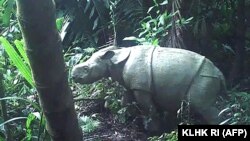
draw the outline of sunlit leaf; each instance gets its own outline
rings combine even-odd
[[[97,17],[94,22],[93,29],[94,30],[95,30],[98,24],[99,18]]]
[[[219,112],[218,116],[220,116],[224,113],[232,110],[231,109],[231,108],[228,107],[224,109]]]
[[[168,4],[168,0],[164,0],[161,4],[160,2],[160,5],[167,5]]]
[[[161,15],[159,19],[159,23],[158,26],[163,25],[165,25],[165,16],[163,15]]]
[[[91,54],[95,52],[96,50],[96,49],[92,47],[87,47],[89,48],[85,48],[84,51],[89,54]]]
[[[24,59],[25,63],[29,64],[29,61],[26,53],[24,49],[24,43],[22,41],[16,40],[15,39],[14,43],[16,46],[16,47],[18,50],[23,59]]]
[[[131,37],[126,37],[122,40],[126,40],[133,41],[137,40],[137,38],[133,36],[129,36]]]
[[[241,113],[236,113],[235,112],[234,117],[240,117],[241,115]]]
[[[230,46],[223,44],[222,45],[225,51],[226,50],[227,50],[232,53],[235,54],[235,52]]]
[[[152,45],[157,46],[159,45],[159,43],[158,39],[154,39],[156,40],[153,40]]]
[[[193,20],[193,17],[189,17],[191,18],[186,19],[187,24],[188,23],[192,20]]]
[[[89,18],[90,20],[93,16],[95,11],[95,8],[93,7],[90,13]]]
[[[84,13],[86,13],[90,6],[90,1],[87,1],[87,3],[84,9]]]
[[[61,31],[62,30],[64,18],[57,18],[56,20],[56,24],[57,30]]]
[[[150,13],[154,7],[155,6],[153,6],[149,8],[147,12],[148,13]]]
[[[219,124],[219,125],[223,125],[229,122],[232,118],[233,117],[229,118],[220,123]]]
[[[24,62],[21,57],[16,51],[12,45],[8,42],[6,38],[2,37],[0,37],[0,42],[4,48],[6,52],[10,58],[10,59],[18,69],[24,78],[28,81],[30,85],[34,87],[34,83],[32,77],[31,71],[28,65],[24,63]]]

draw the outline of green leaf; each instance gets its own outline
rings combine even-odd
[[[17,40],[15,40],[14,43],[20,54],[23,59],[24,59],[25,63],[29,64],[29,61],[26,53],[24,49],[24,45],[23,41]]]
[[[154,39],[152,43],[152,45],[157,46],[159,45],[159,43],[158,39]]]
[[[159,4],[162,5],[167,5],[168,4],[168,0],[166,0],[161,3]]]
[[[150,13],[155,6],[153,6],[149,8],[147,12],[148,13]]]
[[[95,30],[98,24],[99,18],[100,17],[97,17],[94,22],[93,29],[94,30]]]
[[[158,26],[163,25],[165,25],[165,15],[164,14],[160,16]]]
[[[90,19],[93,17],[95,10],[95,8],[93,7],[89,16],[89,20]]]
[[[86,13],[90,6],[90,1],[87,1],[87,3],[84,9],[84,13]]]
[[[36,116],[35,115],[31,113],[32,114],[29,114],[27,119],[26,122],[26,140],[30,141],[32,138],[32,130],[31,126],[32,122],[36,119]]]
[[[90,47],[86,48],[85,47],[84,51],[89,54],[93,54],[96,50],[96,48]]]
[[[241,117],[241,113],[236,113],[235,112],[234,117]]]
[[[56,20],[56,24],[57,30],[61,31],[62,30],[64,18],[57,18]]]
[[[149,31],[150,30],[146,29],[137,36],[141,37]]]
[[[94,120],[88,116],[83,116],[79,118],[79,123],[81,127],[84,132],[88,132],[88,133],[92,132],[99,127],[100,123],[98,120]]]
[[[7,0],[0,0],[0,9],[3,5],[3,3]]]
[[[10,19],[12,14],[13,6],[15,2],[14,0],[8,0],[7,3],[6,8],[5,8],[3,13],[4,13],[2,17],[3,23],[6,27],[7,26],[10,24]]]
[[[147,28],[145,29],[150,29],[150,24],[151,23],[147,22],[145,27]]]
[[[219,112],[218,116],[221,116],[222,114],[227,112],[231,110],[232,109],[228,107],[224,109]]]
[[[218,124],[220,125],[224,125],[230,121],[231,119],[232,121],[232,117],[230,118],[229,118],[225,120]]]
[[[129,37],[125,37],[123,40],[135,41],[139,38],[133,37],[135,36],[131,36]]]
[[[232,53],[235,54],[235,51],[229,46],[225,44],[222,44],[222,48],[223,46],[224,50],[227,50]]]
[[[25,64],[21,57],[16,51],[6,38],[2,37],[0,37],[0,42],[8,55],[10,58],[10,59],[14,64],[20,72],[24,78],[25,78],[27,82],[28,81],[31,86],[34,87],[34,83],[32,78],[31,69],[26,65],[28,64]]]
[[[186,22],[191,22],[189,21],[193,20],[193,17],[191,17],[187,19]]]

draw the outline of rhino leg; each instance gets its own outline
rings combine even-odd
[[[139,111],[138,106],[137,107],[135,100],[136,102],[136,100],[133,94],[133,91],[127,91],[122,95],[121,104],[122,106],[127,108],[126,115],[127,117],[128,115],[128,119],[133,119],[137,116],[138,116]]]
[[[134,90],[134,95],[136,100],[139,105],[139,106],[142,110],[141,111],[146,117],[144,122],[144,126],[146,130],[152,133],[157,133],[162,130],[161,124],[161,120],[159,116],[159,114],[154,103],[152,99],[152,94],[144,91],[140,91],[136,90],[135,92]]]
[[[203,123],[202,124],[206,123],[204,124],[207,124],[215,125],[219,124],[220,121],[219,120],[218,113],[219,115],[219,110],[215,107],[211,107],[205,110],[198,110],[199,114],[201,114],[202,118],[206,121]]]
[[[187,97],[188,101],[190,101],[191,106],[194,110],[195,111],[199,113],[205,121],[206,124],[218,124],[219,120],[218,119],[218,111],[219,111],[215,106],[214,108],[215,101],[217,96],[220,91],[220,80],[219,78],[206,76],[198,75],[194,80],[188,92]]]
[[[135,100],[135,98],[132,91],[126,91],[122,96],[121,102],[122,106],[128,106],[132,104]]]

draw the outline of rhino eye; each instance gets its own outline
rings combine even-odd
[[[84,73],[88,73],[89,71],[89,67],[87,66],[83,66],[82,70]]]

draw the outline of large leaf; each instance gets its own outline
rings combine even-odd
[[[5,1],[6,0],[0,0],[0,8],[1,8],[3,4]]]
[[[11,15],[12,15],[13,6],[15,2],[14,0],[8,0],[6,4],[6,6],[4,10],[4,13],[2,17],[3,23],[6,27],[7,26],[10,24]]]
[[[34,87],[34,83],[32,77],[31,70],[27,64],[26,65],[22,58],[17,52],[14,48],[9,42],[6,38],[2,37],[0,37],[0,42],[4,48],[6,52],[10,58],[10,59],[18,69],[22,75],[28,82],[32,87]]]
[[[15,40],[14,43],[16,46],[16,47],[18,50],[22,58],[24,59],[25,63],[29,64],[29,61],[26,53],[24,49],[24,45],[23,41]]]

